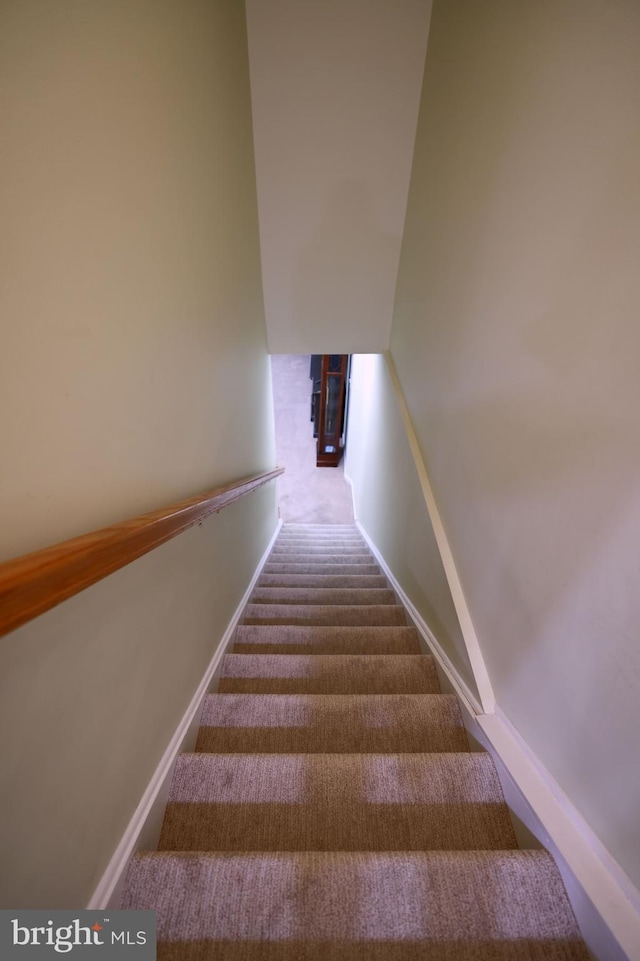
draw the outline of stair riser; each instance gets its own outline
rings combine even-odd
[[[207,803],[169,803],[158,850],[208,851],[344,851],[504,850],[515,847],[507,811],[503,805],[461,804],[433,805],[426,804],[369,806],[354,804],[296,805],[294,814],[290,804],[272,803],[208,804]]]
[[[411,641],[386,642],[378,644],[355,643],[347,645],[339,641],[333,642],[328,640],[316,643],[298,643],[294,641],[289,643],[251,642],[235,642],[233,652],[238,654],[277,655],[306,655],[312,653],[316,655],[336,655],[343,656],[357,654],[389,655],[393,656],[419,653],[419,646]],[[251,625],[258,627],[270,625]]]
[[[281,655],[250,655],[234,652],[225,655],[222,662],[221,678],[270,679],[298,679],[302,680],[329,679],[337,682],[347,678],[361,682],[363,678],[374,684],[376,678],[403,681],[409,685],[417,677],[432,684],[437,688],[431,693],[440,693],[438,678],[433,656],[420,654],[396,655],[347,654],[331,655],[312,654],[292,655],[288,653]]]
[[[272,553],[283,552],[310,552],[329,553],[333,552],[340,553],[358,553],[370,555],[371,553],[367,545],[362,541],[328,541],[321,542],[308,540],[296,541],[283,540],[279,539],[273,544]]]
[[[271,552],[264,568],[277,564],[298,565],[315,565],[320,568],[330,565],[353,566],[376,566],[376,573],[381,573],[371,554],[354,553],[336,554],[332,552],[323,553],[311,552],[287,552],[275,553]],[[319,573],[324,572],[319,569]]]
[[[295,541],[287,540],[285,541],[276,541],[273,547],[272,553],[279,553],[283,551],[301,554],[328,553],[340,554],[345,553],[366,554],[372,556],[366,544],[361,541]]]
[[[249,604],[245,611],[244,624],[288,624],[342,626],[406,626],[406,616],[403,608],[395,605],[369,606],[354,607],[345,605],[328,607],[320,605],[311,606],[305,605],[279,605]]]
[[[250,603],[259,604],[308,604],[331,605],[397,605],[397,599],[394,592],[386,588],[374,589],[308,588],[256,587]]]
[[[366,546],[355,546],[347,545],[338,547],[337,545],[333,544],[325,546],[303,545],[282,545],[276,544],[269,557],[274,559],[282,555],[296,555],[300,554],[332,557],[353,556],[357,556],[365,558],[372,558],[371,553]]]
[[[443,941],[405,940],[358,941],[333,939],[329,942],[315,942],[292,938],[283,941],[217,940],[207,939],[158,943],[158,961],[326,961],[376,961],[526,961],[589,961],[594,957],[585,953],[582,943],[574,939],[555,939],[551,941],[530,939],[504,940],[479,943],[475,941],[465,942],[458,940]]]
[[[275,541],[275,546],[284,543],[314,543],[322,546],[335,544],[340,545],[349,545],[354,544],[368,550],[368,545],[363,537],[358,533],[339,536],[327,536],[308,534],[281,533]]]
[[[231,654],[224,658],[218,689],[218,693],[313,694],[439,694],[440,687],[433,657],[419,655],[399,656],[317,655],[267,655]]]
[[[354,524],[331,524],[331,525],[319,523],[292,523],[282,524],[281,533],[284,534],[291,532],[314,533],[318,533],[329,536],[335,536],[341,533],[351,533],[360,534],[358,527]]]
[[[342,695],[357,694],[397,694],[408,693],[413,694],[436,693],[438,686],[424,681],[420,676],[408,681],[396,682],[392,679],[377,679],[373,682],[366,683],[358,679],[347,678],[334,681],[322,679],[292,679],[246,678],[221,679],[218,686],[219,693],[253,694],[257,693],[272,694],[338,694]]]
[[[367,590],[388,588],[387,579],[382,575],[330,575],[322,574],[318,575],[290,574],[262,574],[258,581],[257,588],[269,587],[286,588],[302,588],[323,589],[334,588],[346,590],[357,589],[363,589]]]
[[[281,564],[267,563],[263,569],[264,574],[288,574],[309,576],[314,575],[326,575],[335,576],[344,575],[348,576],[375,575],[380,575],[380,567],[375,564],[319,564],[305,561],[301,563],[290,563]]]
[[[465,733],[458,728],[444,729],[439,726],[431,726],[426,722],[410,730],[406,728],[368,731],[356,726],[353,731],[345,732],[330,727],[325,730],[287,729],[269,727],[267,731],[262,728],[200,728],[196,748],[197,752],[216,753],[303,753],[307,754],[342,753],[363,753],[367,754],[394,753],[404,751],[444,753],[468,750],[468,743]],[[413,748],[407,747],[411,737],[417,742]]]
[[[334,654],[347,655],[351,654],[376,655],[384,654],[395,655],[420,654],[421,650],[417,632],[413,627],[296,627],[289,625],[270,626],[264,625],[240,625],[236,630],[233,649],[234,653],[277,654]]]

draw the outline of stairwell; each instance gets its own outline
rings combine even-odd
[[[441,693],[433,657],[421,653],[418,636],[357,529],[351,526],[284,525],[236,633],[233,651],[224,657],[218,691],[206,698],[195,752],[179,756],[157,852],[139,852],[129,866],[121,907],[156,910],[158,917],[159,958],[171,961],[284,961],[326,959],[333,961],[437,961],[584,961],[587,956],[556,865],[545,850],[519,850],[490,754],[471,752],[455,696]]]

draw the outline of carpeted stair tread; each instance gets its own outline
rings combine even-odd
[[[441,940],[432,942],[404,940],[390,941],[305,941],[290,939],[282,941],[238,941],[204,940],[163,942],[158,945],[157,961],[588,961],[594,957],[586,953],[582,943],[574,939],[555,939],[551,941],[524,939],[507,941],[493,940],[487,941],[475,940],[466,942]]]
[[[311,543],[301,546],[295,543],[291,544],[285,542],[276,542],[272,551],[271,557],[275,558],[283,554],[290,555],[294,555],[302,553],[322,556],[335,557],[349,556],[350,555],[372,557],[371,553],[366,544],[341,544],[331,543],[323,544]]]
[[[212,694],[205,701],[195,751],[213,753],[414,753],[468,751],[468,742],[457,700],[454,695],[408,694],[319,695],[315,694]]]
[[[178,757],[157,853],[135,855],[130,865],[120,907],[156,910],[158,917],[158,961],[588,961],[557,867],[547,851],[519,851],[493,761],[487,753],[471,753],[457,697],[441,693],[434,657],[423,654],[420,639],[356,525],[283,525],[235,633],[233,647],[222,659],[217,692],[205,696],[195,751]]]
[[[355,538],[338,540],[328,539],[320,540],[305,538],[280,537],[273,546],[271,557],[281,554],[365,554],[369,557],[374,557],[368,545],[360,538]]]
[[[373,606],[383,604],[397,604],[397,599],[394,591],[388,588],[379,588],[369,589],[365,588],[285,587],[272,587],[256,586],[250,601],[255,604],[300,604],[339,605],[364,605]]]
[[[370,606],[354,605],[314,605],[258,604],[250,603],[245,607],[244,624],[289,624],[343,626],[386,626],[390,625],[403,626],[407,623],[404,608],[396,604]]]
[[[421,654],[419,638],[416,628],[407,626],[369,627],[345,627],[274,625],[239,625],[235,631],[233,653],[328,654]]]
[[[376,563],[374,557],[369,553],[316,553],[308,551],[302,552],[292,552],[270,553],[265,570],[275,564],[283,563],[301,565],[315,565],[321,568],[331,565],[370,566]],[[376,572],[381,571],[378,566]]]
[[[343,536],[363,536],[357,524],[330,525],[320,524],[302,524],[284,523],[280,530],[279,536],[289,535],[304,536],[326,536],[330,537]]]
[[[308,654],[232,654],[224,656],[218,688],[219,693],[264,693],[283,694],[292,693],[335,694],[401,694],[440,693],[439,682],[433,657],[419,654],[401,655],[338,654],[334,655]]]
[[[178,759],[159,844],[159,850],[276,851],[360,851],[506,849],[518,847],[492,759],[486,754],[465,754],[338,755],[334,754],[236,755],[189,754]]]
[[[311,533],[333,537],[343,534],[357,534],[361,536],[359,528],[354,524],[337,524],[309,523],[299,523],[291,522],[283,524],[280,533],[296,532]]]
[[[322,575],[335,576],[344,575],[348,576],[375,575],[381,575],[381,570],[378,564],[372,560],[362,564],[350,563],[346,564],[340,563],[318,563],[314,561],[278,563],[267,562],[263,569],[264,574]]]
[[[360,538],[333,540],[326,539],[322,540],[306,538],[281,537],[274,545],[273,552],[277,553],[282,549],[292,552],[304,553],[310,550],[314,551],[317,549],[321,552],[327,552],[339,554],[344,552],[351,553],[353,548],[358,553],[371,553],[366,543]]]
[[[284,543],[291,544],[309,544],[324,545],[335,544],[339,546],[346,545],[366,545],[364,538],[358,533],[344,534],[337,536],[327,536],[298,532],[290,532],[286,531],[278,536],[276,544],[280,544]]]
[[[154,853],[135,856],[128,872],[122,904],[124,909],[151,909],[157,911],[159,941],[199,941],[258,943],[306,942],[316,945],[315,959],[329,957],[326,942],[366,943],[400,942],[413,949],[408,958],[425,958],[425,947],[443,942],[446,958],[461,957],[461,949],[473,942],[516,942],[521,939],[543,942],[547,953],[537,957],[586,960],[575,921],[554,860],[544,851],[416,852]],[[451,941],[460,949],[457,955],[450,954]],[[511,957],[529,958],[526,950]],[[563,953],[555,954],[557,941]]]
[[[387,579],[382,575],[363,575],[355,574],[351,575],[307,574],[283,573],[285,574],[261,574],[257,584],[257,588],[314,588],[367,589],[388,588]]]

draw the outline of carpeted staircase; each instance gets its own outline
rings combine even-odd
[[[421,653],[418,637],[356,528],[286,524],[281,531],[236,634],[233,652],[225,656],[218,691],[206,698],[195,752],[179,757],[157,852],[139,852],[130,865],[121,907],[157,910],[160,959],[242,961],[513,961],[584,961],[587,956],[555,863],[544,850],[519,850],[491,756],[470,752],[456,697],[441,693],[432,656]]]

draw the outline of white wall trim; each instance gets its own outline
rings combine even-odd
[[[495,698],[489,676],[466,601],[451,549],[436,503],[424,460],[391,353],[387,350],[384,354],[412,455],[448,583],[472,670],[476,683],[483,712],[490,714],[495,710]]]
[[[358,518],[356,500],[355,495],[355,491],[353,482],[349,475],[347,474],[346,463],[344,463],[344,478],[349,485],[351,493],[353,514],[356,524],[358,524]]]
[[[356,518],[357,526],[425,642],[448,679],[461,704],[466,728],[494,758],[509,806],[517,817],[553,855],[557,862],[584,938],[595,957],[604,961],[640,961],[640,893],[498,706],[493,714],[484,713],[478,699],[468,687],[420,614],[406,594],[362,525]]]
[[[640,961],[640,893],[551,775],[496,704],[446,536],[436,506],[424,462],[391,357],[387,352],[386,358],[414,460],[481,697],[474,695],[409,598],[358,519],[353,486],[352,491],[356,524],[459,700],[467,730],[494,758],[508,805],[525,828],[555,857],[587,946],[598,961]],[[479,684],[483,674],[486,680],[484,687]]]
[[[222,659],[232,639],[245,607],[248,602],[282,525],[280,518],[274,532],[245,592],[233,615],[225,632],[190,703],[156,769],[103,875],[87,905],[89,909],[114,908],[118,906],[128,864],[136,850],[152,850],[156,848],[175,765],[178,755],[193,748],[195,744],[203,702],[221,668]]]
[[[495,758],[499,769],[502,764],[525,805],[519,805],[513,791],[504,790],[508,802],[516,814],[554,856],[559,867],[585,940],[595,956],[603,961],[640,961],[640,893],[551,775],[501,710],[497,708],[495,715],[479,715],[475,719],[484,737],[479,739]]]
[[[495,746],[500,741],[505,745],[500,754],[505,757],[510,750],[525,759],[530,778],[543,780],[552,796],[551,801],[557,801],[565,811],[571,823],[562,826],[561,835],[574,829],[587,840],[588,844],[625,894],[640,918],[640,892],[616,862],[583,817],[537,757],[501,709],[497,708],[494,718],[482,717],[477,719]]]
[[[583,935],[594,956],[602,961],[640,961],[640,893],[610,854],[549,773],[499,708],[492,714],[483,713],[478,699],[468,687],[424,620],[401,587],[361,523],[356,520],[356,525],[449,681],[461,704],[466,728],[494,758],[509,807],[556,859]]]
[[[474,716],[483,712],[482,706],[476,695],[471,690],[455,668],[443,648],[418,610],[403,589],[384,559],[360,522],[356,518],[356,524],[361,533],[402,603],[405,607],[420,634],[454,689],[456,694],[465,704],[467,708]]]

